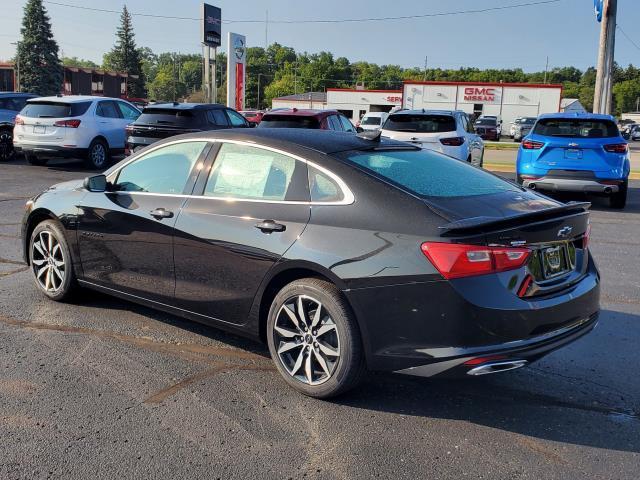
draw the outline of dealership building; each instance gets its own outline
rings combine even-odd
[[[368,112],[388,112],[395,107],[400,107],[402,103],[402,90],[376,90],[331,88],[324,92],[311,92],[274,98],[272,102],[272,108],[297,108],[330,109],[339,111],[355,122]]]
[[[405,81],[404,85],[402,107],[408,109],[453,110],[461,110],[471,115],[477,116],[484,115],[496,115],[501,117],[505,126],[512,122],[519,117],[536,117],[541,114],[559,112],[561,108],[562,85],[556,84],[502,83],[439,82],[435,81],[428,82]]]

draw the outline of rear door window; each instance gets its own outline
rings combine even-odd
[[[212,110],[207,110],[207,118],[209,123],[216,126],[225,127],[229,125],[227,118],[222,109],[216,109]]]
[[[245,118],[241,115],[234,111],[227,108],[226,112],[228,117],[229,117],[230,123],[232,127],[239,128],[245,127],[247,126],[247,122]]]
[[[564,119],[549,118],[539,120],[536,124],[533,133],[539,135],[557,137],[580,138],[604,138],[619,137],[619,132],[615,123],[609,120],[591,119]]]
[[[129,105],[123,102],[117,102],[117,105],[123,118],[129,120],[136,120],[140,115],[140,111]]]
[[[347,117],[342,115],[338,116],[344,130],[344,131],[349,132],[355,132],[355,129],[353,125]]]
[[[257,147],[227,143],[223,143],[218,153],[204,192],[205,196],[228,198],[278,201],[291,200],[308,200],[308,187],[306,164],[286,155]]]
[[[21,112],[21,116],[32,118],[61,118],[81,116],[86,112],[92,103],[91,101],[83,102],[66,103],[62,102],[50,102],[37,101],[33,102],[28,102]]]
[[[312,202],[338,202],[344,200],[344,194],[338,184],[330,177],[316,168],[308,165],[310,193]]]
[[[456,125],[454,117],[450,115],[418,114],[391,114],[385,124],[385,129],[392,131],[400,131],[422,133],[441,133],[455,131]]]
[[[343,131],[343,128],[339,119],[337,115],[331,115],[327,118],[329,129],[332,130],[339,131]]]
[[[96,109],[96,115],[106,118],[121,118],[120,113],[114,101],[100,101]]]

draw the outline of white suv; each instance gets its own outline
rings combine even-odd
[[[447,155],[472,164],[481,167],[483,163],[484,147],[483,141],[475,132],[472,124],[466,113],[461,111],[417,110],[403,110],[389,115],[382,128],[382,136],[419,145],[424,149],[434,150]]]
[[[89,96],[57,96],[30,99],[15,120],[14,135],[14,145],[17,151],[22,151],[29,163],[36,165],[44,165],[50,157],[84,158],[89,167],[99,169],[105,168],[109,162],[110,156],[124,153],[125,145],[126,126],[136,120],[141,113],[135,106],[121,99]]]

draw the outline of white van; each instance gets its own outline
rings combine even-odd
[[[381,129],[389,114],[385,112],[369,112],[363,116],[360,122],[359,126],[364,130],[377,130]]]

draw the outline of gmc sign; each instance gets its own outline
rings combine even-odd
[[[496,92],[497,88],[487,87],[482,88],[474,87],[464,87],[464,101],[475,102],[495,102],[497,94]]]

